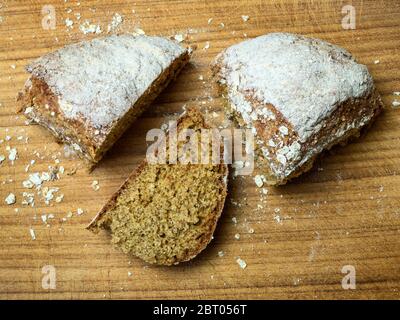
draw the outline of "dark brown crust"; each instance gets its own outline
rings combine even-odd
[[[56,138],[58,142],[63,142],[69,144],[74,143],[78,145],[82,151],[77,150],[79,156],[86,160],[91,170],[99,161],[104,155],[120,137],[126,130],[168,85],[175,78],[190,59],[190,50],[185,50],[182,55],[175,60],[152,84],[121,119],[114,123],[107,134],[95,136],[89,133],[95,130],[85,127],[81,121],[72,121],[64,118],[58,104],[56,96],[42,80],[32,77],[32,89],[25,88],[25,91],[18,94],[17,101],[19,105],[17,112],[24,113],[27,107],[33,107],[33,112],[24,115],[29,119],[34,121],[45,128],[51,131]],[[33,102],[34,97],[39,99],[41,103],[37,107]],[[45,103],[49,105],[48,109],[44,108]],[[55,112],[53,117],[50,112]],[[37,97],[31,95],[37,94]]]
[[[384,108],[378,92],[375,90],[371,95],[361,102],[369,106],[373,109],[373,115],[369,121],[362,127],[349,130],[345,135],[341,136],[334,140],[319,153],[314,155],[306,162],[289,175],[282,179],[278,179],[271,173],[266,159],[261,154],[261,150],[256,150],[258,157],[258,164],[261,170],[265,173],[266,179],[266,183],[270,185],[283,185],[313,168],[315,162],[324,154],[337,145],[344,146],[357,138],[368,130]],[[321,139],[329,134],[330,128],[327,126],[325,131],[321,130],[317,135],[311,138],[311,140],[316,140]],[[339,109],[346,109],[351,103],[351,101],[345,101]],[[309,149],[309,144],[307,143],[302,146]],[[235,115],[233,118],[236,123],[238,115]],[[332,117],[336,117],[335,113]]]
[[[115,206],[117,199],[123,191],[127,188],[128,184],[135,180],[142,172],[148,164],[147,160],[145,158],[139,165],[128,177],[97,214],[86,228],[87,229],[95,233],[99,232],[101,228],[108,229],[109,220],[107,218],[107,212]],[[205,233],[199,240],[199,243],[196,249],[188,253],[181,259],[173,264],[176,264],[190,260],[198,255],[201,251],[205,249],[211,240],[217,224],[223,210],[227,193],[227,182],[220,180],[220,189],[223,196],[222,201],[218,202],[217,206],[213,214],[213,219],[209,221],[209,232]],[[187,119],[192,118],[196,118],[201,121],[203,128],[208,129],[210,128],[205,122],[203,117],[197,109],[189,108],[177,121],[177,129],[182,128],[183,122]],[[221,173],[221,177],[228,177],[228,166],[225,164],[219,164],[218,168]]]
[[[292,180],[311,170],[317,160],[334,147],[337,146],[345,146],[353,140],[359,138],[362,134],[366,132],[376,119],[377,117],[383,109],[377,109],[377,113],[375,113],[374,117],[363,127],[358,129],[354,129],[350,130],[347,134],[334,141],[324,149],[321,153],[317,154],[311,158],[304,164],[290,175],[283,180],[278,181],[276,180],[267,180],[267,184],[272,185],[283,185]]]

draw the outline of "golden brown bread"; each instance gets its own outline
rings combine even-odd
[[[207,246],[210,241],[223,208],[227,192],[227,181],[228,169],[226,164],[149,164],[145,159],[100,211],[88,227],[92,231],[97,232],[101,229],[107,229],[111,234],[112,242],[124,252],[138,257],[150,263],[165,265],[171,265],[192,259]],[[194,109],[189,109],[177,122],[178,133],[187,128],[193,129],[197,134],[202,129],[208,129],[201,114]]]

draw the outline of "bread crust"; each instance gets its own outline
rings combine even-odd
[[[208,230],[199,240],[197,247],[179,260],[174,262],[173,264],[177,264],[191,260],[204,250],[212,239],[212,236],[216,228],[219,219],[223,210],[227,193],[228,166],[222,163],[218,165],[218,170],[221,174],[221,178],[219,182],[219,189],[222,195],[222,200],[218,202],[215,210],[210,214],[213,218],[209,221]],[[92,232],[97,233],[102,229],[109,229],[110,219],[107,215],[108,211],[115,207],[117,199],[130,183],[134,182],[149,164],[145,158],[136,169],[134,169],[128,177],[95,216],[86,228]],[[211,128],[206,124],[202,115],[196,108],[188,108],[186,112],[177,120],[177,129],[178,131],[184,127],[184,122],[190,118],[195,119],[194,122],[201,122],[202,128],[207,129]],[[156,263],[160,265],[164,263]],[[164,265],[172,265],[167,263]]]
[[[68,46],[42,57],[27,66],[27,70],[31,73],[31,77],[27,81],[23,92],[19,93],[17,100],[19,105],[18,112],[23,113],[30,119],[51,131],[58,141],[72,145],[79,155],[87,161],[89,167],[93,167],[111,147],[115,142],[160,93],[178,74],[190,59],[191,50],[181,47],[170,40],[156,37],[137,38],[133,36],[121,35],[97,39]],[[101,50],[110,51],[108,55],[113,55],[115,50],[115,61],[121,61],[107,63],[108,56],[98,59],[99,71],[95,73],[96,64],[94,62],[86,63],[84,59],[76,61],[71,55],[83,53],[85,57],[96,56]],[[152,57],[152,51],[148,52],[149,57],[140,57],[140,68],[129,73],[124,70],[124,63],[128,63],[131,53],[133,60],[141,56],[141,52],[148,47],[157,52]],[[93,73],[93,77],[86,79],[85,85],[81,84],[82,78],[85,73],[89,74]],[[73,83],[74,77],[71,70],[80,70],[76,77],[77,84]],[[149,73],[137,81],[135,73]],[[105,82],[104,91],[97,96],[97,91],[102,89],[101,81]],[[75,93],[70,86],[77,86]],[[121,79],[128,83],[120,83]],[[66,80],[61,79],[65,76]]]

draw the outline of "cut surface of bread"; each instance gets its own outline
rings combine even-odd
[[[72,146],[82,158],[86,159],[91,167],[100,160],[104,154],[133,122],[180,71],[190,58],[190,50],[182,47],[173,41],[162,37],[136,36],[124,34],[93,39],[66,46],[54,52],[47,54],[28,65],[26,69],[31,75],[18,97],[19,109],[27,117],[52,132],[60,142],[64,142]]]
[[[149,263],[164,265],[170,265],[189,260],[194,257],[207,246],[210,241],[223,208],[227,192],[227,181],[228,169],[225,164],[149,164],[146,159],[131,175],[98,214],[87,229],[97,232],[101,229],[107,229],[111,234],[112,242],[124,252],[138,257]],[[191,129],[198,133],[201,129],[208,128],[202,116],[198,111],[191,109],[184,114],[178,121],[178,134],[184,129]]]
[[[255,153],[256,159],[269,184],[282,184],[310,169],[318,155],[336,145],[359,135],[362,128],[369,126],[384,107],[366,66],[358,63],[346,50],[321,40],[288,33],[272,33],[233,45],[218,55],[212,66],[214,75],[226,100],[226,111],[235,121],[240,126],[251,128],[255,136]]]

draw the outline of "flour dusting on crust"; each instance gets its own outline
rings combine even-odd
[[[341,48],[320,40],[308,38],[292,34],[280,33],[273,33],[242,42],[227,49],[221,56],[221,62],[225,67],[221,72],[228,86],[239,92],[246,93],[251,93],[254,98],[264,103],[273,105],[292,125],[302,140],[306,140],[314,131],[315,127],[323,118],[328,117],[338,104],[351,97],[355,98],[362,96],[373,89],[373,82],[366,66],[357,63],[348,52]]]
[[[84,125],[97,129],[107,129],[127,112],[166,68],[186,50],[173,41],[160,37],[125,35],[115,35],[107,37],[95,39],[70,45],[41,57],[29,65],[26,70],[34,76],[44,81],[59,98],[59,106],[65,118],[73,120],[84,121]]]
[[[366,66],[357,63],[348,51],[324,41],[287,33],[271,33],[231,46],[217,56],[213,66],[218,81],[224,87],[231,110],[239,115],[245,125],[251,128],[256,136],[256,141],[277,180],[284,180],[317,154],[334,144],[354,129],[356,130],[367,124],[376,114],[381,105],[380,97],[375,91],[373,80]]]

